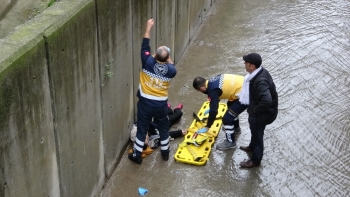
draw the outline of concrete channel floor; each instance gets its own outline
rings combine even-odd
[[[144,159],[142,164],[138,165],[128,160],[126,151],[117,167],[101,193],[100,197],[139,196],[137,188],[141,187],[149,190],[144,196],[155,197],[199,197],[208,196],[212,197],[253,196],[349,196],[350,192],[349,167],[349,115],[348,111],[349,107],[349,72],[344,65],[348,65],[350,53],[348,31],[350,1],[314,1],[288,0],[284,1],[264,0],[218,0],[212,13],[203,23],[183,56],[177,64],[178,73],[172,82],[169,93],[169,102],[175,107],[179,102],[184,104],[182,120],[173,128],[188,128],[193,120],[192,113],[197,112],[207,98],[193,89],[192,82],[196,76],[211,77],[221,73],[246,74],[243,63],[242,56],[250,52],[257,52],[262,55],[264,67],[268,69],[274,79],[279,95],[279,116],[274,123],[266,127],[264,138],[264,156],[260,167],[251,169],[241,169],[238,164],[249,156],[239,148],[223,151],[217,150],[214,144],[207,163],[202,166],[191,165],[175,161],[173,157],[165,162],[161,157],[159,148]],[[247,113],[243,112],[240,116],[242,132],[237,139],[237,146],[248,145],[250,138],[250,132],[247,120]],[[174,155],[182,138],[171,141],[171,155]],[[220,131],[216,143],[224,139],[224,133]]]
[[[171,158],[166,162],[162,160],[159,148],[155,150],[152,154],[143,159],[143,163],[140,165],[135,164],[128,160],[126,151],[112,176],[101,193],[100,197],[125,196],[139,196],[138,191],[139,187],[146,188],[149,192],[144,196],[227,196],[231,191],[232,186],[230,182],[221,182],[221,176],[233,176],[231,170],[239,170],[238,163],[225,166],[225,163],[232,163],[231,157],[235,151],[239,152],[238,159],[243,160],[247,158],[246,154],[242,151],[234,149],[228,150],[226,152],[218,151],[213,147],[211,155],[207,164],[203,166],[199,166],[176,162],[173,157],[178,147],[178,144],[184,140],[182,138],[171,141]],[[230,60],[232,58],[240,58],[241,54],[237,54],[239,57],[225,57],[225,47],[219,46],[225,44],[223,40],[217,40],[218,33],[223,33],[231,31],[227,28],[227,24],[223,20],[229,12],[223,12],[226,6],[234,6],[228,1],[218,1],[212,13],[203,23],[197,34],[181,59],[176,65],[178,70],[177,76],[173,80],[169,95],[169,102],[174,106],[180,103],[184,103],[184,114],[179,124],[173,126],[173,128],[180,129],[189,127],[193,120],[192,113],[198,111],[202,105],[207,99],[205,95],[195,92],[192,87],[192,81],[194,77],[199,76],[207,77],[224,72],[234,73],[244,75],[245,71],[242,62],[232,67]],[[246,120],[246,114],[242,114],[241,126],[243,130],[248,131],[247,124],[243,124]],[[216,141],[223,140],[222,131]],[[248,143],[249,135],[241,133],[247,138],[244,143]],[[212,50],[211,45],[217,45],[216,50]],[[242,184],[250,184],[250,180]],[[211,179],[215,180],[211,185]],[[130,143],[128,149],[132,147]],[[213,163],[212,160],[218,160]],[[217,176],[219,172],[221,175]]]

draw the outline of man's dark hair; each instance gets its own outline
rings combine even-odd
[[[158,60],[160,62],[166,62],[169,57],[169,52],[163,47],[159,47],[156,52],[156,57],[155,55],[156,60]]]
[[[200,86],[201,87],[205,86],[206,80],[205,78],[201,77],[196,77],[193,81],[193,88],[197,90],[200,90]]]

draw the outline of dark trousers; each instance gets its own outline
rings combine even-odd
[[[222,121],[224,126],[225,125],[234,125],[234,128],[238,128],[239,126],[239,120],[238,115],[244,111],[247,107],[247,105],[244,105],[239,102],[239,100],[233,100],[235,101],[231,101],[227,102],[228,109],[226,113],[224,115]]]
[[[169,128],[171,127],[180,120],[183,114],[182,110],[178,108],[177,108],[173,110],[172,109],[168,107],[167,111],[169,122]],[[149,136],[153,135],[157,135],[157,133],[155,129],[157,128],[157,125],[153,122],[151,122],[149,126],[148,133]],[[177,131],[173,133],[173,131],[169,131],[172,138],[174,138],[182,136],[182,132],[181,129],[179,133],[179,131]]]
[[[248,121],[250,126],[251,134],[251,141],[249,145],[249,146],[253,151],[253,153],[251,159],[253,163],[260,164],[261,161],[263,157],[264,144],[263,140],[264,132],[266,125],[262,125],[257,123],[257,119],[255,116],[251,116],[249,115]]]
[[[177,108],[173,110],[170,109],[172,108],[168,108],[168,114],[170,127],[172,126],[180,120],[183,114],[182,110],[178,108]]]
[[[167,106],[157,108],[148,106],[139,101],[137,105],[138,109],[137,110],[137,128],[136,139],[134,145],[134,149],[136,152],[136,156],[141,156],[141,154],[143,150],[144,144],[149,127],[150,123],[153,119],[154,124],[156,124],[159,131],[160,138],[161,144],[161,150],[168,150],[169,148],[169,122],[167,114]]]

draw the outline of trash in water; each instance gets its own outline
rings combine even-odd
[[[140,187],[139,187],[138,191],[140,195],[144,196],[142,195],[144,195],[149,191],[147,189]]]

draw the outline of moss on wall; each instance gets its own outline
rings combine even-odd
[[[5,81],[1,84],[0,89],[0,125],[3,129],[5,127],[4,122],[8,120],[7,119],[9,112],[12,99],[13,95],[12,94],[13,92],[9,84]]]
[[[35,89],[35,87],[30,87],[28,82],[35,80],[40,76],[34,75],[30,76],[31,72],[29,71],[38,70],[30,66],[34,66],[34,67],[38,65],[30,61],[36,61],[36,59],[27,59],[33,57],[38,56],[38,46],[35,47],[18,51],[15,56],[17,57],[12,57],[13,61],[9,61],[7,66],[0,72],[0,125],[5,126],[4,122],[8,120],[10,109],[13,103],[18,103],[22,96],[23,92],[21,88],[25,87]],[[30,99],[33,103],[38,102],[37,98]],[[43,39],[40,46],[44,45]],[[18,39],[22,39],[19,36]],[[44,51],[40,52],[43,53]]]

